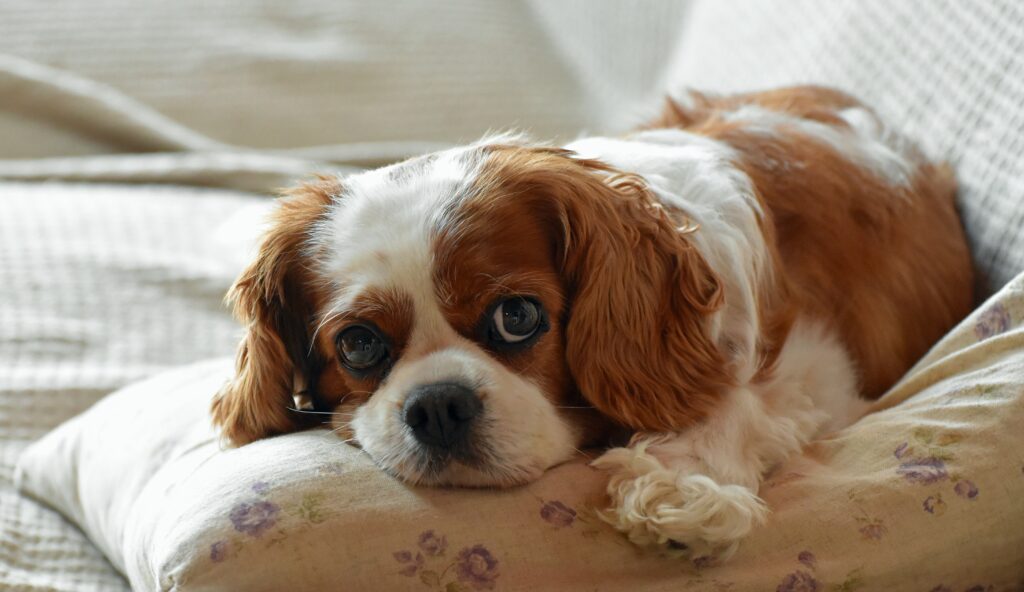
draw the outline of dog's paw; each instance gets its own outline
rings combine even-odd
[[[657,458],[645,452],[645,445],[630,448],[618,448],[610,450],[592,463],[596,467],[611,472],[607,490],[612,502],[611,507],[599,514],[603,519],[628,536],[637,545],[658,545],[693,558],[728,559],[754,527],[764,522],[768,511],[763,501],[750,489],[737,485],[722,485],[707,476],[665,467]]]

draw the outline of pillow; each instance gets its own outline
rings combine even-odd
[[[857,424],[816,442],[772,473],[760,492],[774,511],[767,526],[758,530],[725,565],[686,561],[635,548],[597,518],[605,478],[580,459],[555,468],[537,482],[507,491],[408,487],[377,470],[367,457],[323,429],[282,436],[223,451],[207,417],[209,398],[232,372],[230,360],[217,360],[174,371],[118,391],[29,447],[19,461],[18,480],[22,491],[48,503],[79,525],[139,590],[407,589],[456,591],[515,589],[593,590],[770,589],[785,591],[832,590],[982,590],[1011,588],[1024,578],[1024,357],[1024,276],[1020,276],[959,326]]]

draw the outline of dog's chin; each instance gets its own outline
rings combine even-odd
[[[504,465],[488,463],[472,463],[453,459],[443,460],[426,460],[413,467],[406,465],[401,467],[387,466],[373,459],[383,471],[396,478],[413,485],[435,487],[496,488],[511,488],[537,480],[544,472],[547,467],[527,464]]]
[[[362,449],[383,472],[410,485],[435,487],[496,488],[510,488],[536,481],[550,468],[572,459],[577,449],[568,441],[553,445],[535,446],[533,450],[525,450],[521,447],[499,447],[484,438],[472,438],[453,447],[442,449],[416,443],[408,433],[396,438],[380,438],[377,431],[363,438],[354,433],[345,441]]]

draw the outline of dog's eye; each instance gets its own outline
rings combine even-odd
[[[372,328],[362,325],[354,325],[342,331],[337,340],[337,348],[343,363],[352,370],[361,371],[370,369],[382,362],[387,356],[388,350],[386,345],[378,334]]]
[[[505,344],[516,344],[525,341],[536,334],[542,326],[543,320],[543,313],[540,304],[522,297],[512,297],[502,301],[495,307],[491,320],[490,334],[492,341]]]

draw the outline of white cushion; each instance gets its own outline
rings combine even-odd
[[[593,510],[603,505],[603,477],[580,460],[557,467],[536,483],[508,491],[419,488],[402,484],[378,471],[366,457],[323,429],[277,437],[232,450],[221,450],[206,413],[210,397],[231,373],[231,360],[218,360],[169,372],[113,394],[25,450],[17,472],[23,491],[54,506],[84,529],[138,590],[432,589],[437,590],[546,589],[569,590],[744,589],[817,590],[839,586],[869,590],[961,590],[977,584],[1001,589],[1018,584],[1024,575],[1020,552],[1024,544],[1024,360],[1024,279],[1022,275],[964,322],[879,403],[880,410],[777,468],[760,493],[773,509],[769,524],[755,533],[726,566],[688,565],[680,560],[638,551],[599,521]]]

